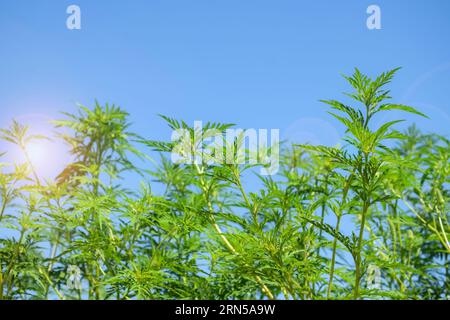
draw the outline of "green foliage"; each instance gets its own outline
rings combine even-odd
[[[64,113],[65,119],[54,122],[59,138],[69,145],[73,161],[52,181],[43,181],[26,152],[29,141],[47,138],[28,134],[28,128],[14,121],[10,128],[0,130],[0,138],[19,147],[25,155],[26,163],[0,164],[0,299],[437,299],[446,299],[450,296],[449,161],[450,141],[442,136],[421,133],[414,126],[402,133],[394,129],[399,120],[373,127],[373,118],[379,113],[397,110],[425,116],[411,107],[390,102],[390,91],[384,88],[392,80],[397,68],[372,79],[357,70],[346,78],[354,91],[346,94],[356,106],[334,100],[323,100],[332,109],[329,113],[346,128],[342,146],[331,147],[304,145],[282,149],[278,175],[265,177],[254,174],[259,183],[257,189],[250,192],[247,182],[257,164],[212,164],[206,159],[188,164],[171,162],[167,154],[173,150],[175,142],[149,140],[130,132],[127,113],[117,106],[95,104],[92,109],[80,105],[78,115]],[[200,132],[183,121],[161,116],[172,130],[186,130],[190,138],[186,145],[192,149],[200,135],[223,133],[233,124],[206,123]],[[128,171],[138,172],[142,178],[141,185],[131,190],[121,187],[121,177]],[[244,143],[239,135],[230,144],[235,158],[237,147]],[[138,157],[149,167],[144,170],[135,165]],[[153,161],[154,150],[160,153],[160,162]]]

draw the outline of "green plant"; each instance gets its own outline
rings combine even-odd
[[[224,134],[233,124],[208,123],[199,129],[172,118],[162,116],[172,130],[183,130],[188,133],[184,141],[155,141],[143,138],[131,132],[127,113],[120,107],[96,104],[92,109],[80,106],[78,114],[65,114],[65,119],[52,122],[60,133],[53,139],[64,140],[70,148],[72,161],[54,180],[43,180],[26,151],[29,141],[47,138],[29,134],[27,127],[14,121],[11,127],[0,131],[0,139],[18,146],[24,155],[25,163],[0,164],[0,299],[381,299],[446,299],[450,294],[449,231],[449,140],[435,134],[422,134],[414,126],[402,133],[393,129],[400,119],[374,127],[374,118],[380,113],[399,110],[424,116],[412,107],[391,103],[386,85],[391,81],[397,68],[372,79],[357,70],[347,79],[354,91],[348,94],[356,106],[333,100],[322,101],[333,109],[328,113],[345,126],[346,134],[342,146],[330,147],[305,145],[283,146],[280,156],[280,166],[277,175],[262,176],[255,170],[266,165],[241,163],[239,150],[246,147],[243,135],[227,140]],[[138,173],[142,181],[139,187],[125,188],[121,179],[130,172]],[[167,156],[178,145],[177,151],[196,160],[191,163],[176,163]],[[212,157],[221,155],[229,160],[223,164],[212,163],[208,157],[200,157],[199,150],[209,150]],[[198,137],[220,136],[223,149],[213,148],[209,142]],[[247,147],[243,156],[251,155]]]

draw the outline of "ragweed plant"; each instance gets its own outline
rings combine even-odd
[[[24,163],[0,163],[0,299],[416,299],[444,299],[450,296],[449,229],[449,140],[435,134],[422,134],[414,126],[402,133],[393,128],[401,119],[374,126],[378,114],[398,110],[425,116],[412,107],[393,103],[387,86],[398,69],[393,69],[373,79],[357,71],[346,79],[354,90],[347,95],[352,101],[323,100],[331,109],[329,113],[345,127],[346,133],[340,146],[282,145],[277,174],[261,175],[269,166],[267,155],[278,155],[278,146],[272,146],[254,156],[244,135],[236,135],[230,141],[225,134],[232,124],[208,123],[199,128],[166,116],[161,117],[175,133],[173,141],[158,141],[147,139],[132,132],[127,113],[117,106],[96,104],[93,108],[80,106],[77,114],[64,114],[63,119],[52,122],[59,133],[51,139],[63,141],[69,146],[72,160],[55,179],[42,179],[27,151],[27,144],[33,140],[51,138],[29,134],[28,127],[17,122],[0,131],[0,140],[17,146],[24,156]],[[122,182],[131,171],[142,178],[139,186],[125,188]]]
[[[368,218],[372,213],[374,207],[396,196],[382,187],[382,182],[391,178],[392,167],[402,165],[402,159],[391,157],[389,149],[385,144],[386,140],[399,139],[404,138],[401,134],[391,128],[401,120],[390,121],[376,128],[371,127],[371,121],[376,114],[392,110],[400,110],[425,116],[412,107],[388,102],[391,97],[385,87],[392,79],[398,68],[382,74],[375,79],[371,79],[357,69],[351,77],[345,77],[355,91],[346,95],[361,105],[361,107],[353,107],[335,100],[324,100],[324,102],[332,107],[330,114],[344,125],[347,133],[344,140],[347,145],[341,148],[309,147],[310,150],[317,151],[338,166],[345,175],[341,196],[338,204],[332,202],[332,210],[337,214],[337,224],[332,232],[339,232],[339,222],[343,211],[350,209],[356,214],[359,227],[344,243],[352,256],[355,267],[353,294],[354,299],[359,298],[361,281],[366,267],[364,256],[365,231]],[[328,287],[328,295],[332,291],[336,250],[336,243],[339,238],[335,236],[330,270],[330,277]]]

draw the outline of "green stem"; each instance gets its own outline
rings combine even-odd
[[[7,204],[7,201],[5,197],[4,196],[0,212],[0,222],[2,221],[6,208]]]
[[[3,274],[1,269],[0,272],[0,300],[3,300]],[[0,260],[0,264],[1,266],[1,262]]]
[[[334,237],[333,241],[332,256],[330,268],[330,274],[328,286],[327,291],[327,299],[329,299],[331,295],[334,276],[335,267],[337,251],[337,242],[338,242],[336,237]],[[342,199],[340,206],[340,210],[338,214],[337,213],[336,231],[339,232],[340,227],[340,223],[342,215],[341,209],[345,204],[347,200],[347,196],[350,188],[351,183],[354,177],[354,170],[350,175],[347,180],[343,190],[343,194]]]
[[[362,216],[361,221],[358,239],[357,246],[355,254],[355,279],[354,294],[354,298],[355,300],[359,298],[359,292],[360,282],[362,275],[361,268],[362,266],[361,261],[362,259],[361,254],[363,238],[367,212],[369,207],[369,203],[370,202],[366,201],[363,206]]]
[[[216,231],[229,250],[234,254],[238,255],[237,251],[234,247],[229,241],[217,223],[213,214],[213,207],[208,195],[209,193],[207,189],[206,184],[203,177],[203,172],[195,162],[195,166],[200,179],[201,186],[205,199],[207,203],[210,214],[210,218],[213,226]],[[270,298],[268,299],[274,300],[275,298],[271,291],[264,283],[260,277],[257,275],[255,276],[257,283],[262,287],[262,291]]]
[[[332,254],[331,261],[330,272],[329,281],[327,289],[327,299],[330,299],[331,294],[332,290],[333,280],[334,276],[335,266],[337,251],[337,239],[338,238],[334,237],[333,242]],[[337,220],[335,229],[338,233],[340,228],[341,215],[340,213],[337,217]]]

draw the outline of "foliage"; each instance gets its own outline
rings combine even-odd
[[[21,148],[26,160],[23,164],[0,164],[0,299],[385,299],[446,299],[450,296],[449,159],[450,141],[441,135],[420,133],[413,125],[403,134],[393,129],[400,119],[374,127],[373,120],[377,114],[397,110],[425,116],[412,107],[388,102],[391,98],[386,86],[392,79],[397,69],[382,74],[373,80],[356,69],[353,75],[345,78],[354,90],[347,94],[356,106],[334,100],[323,100],[331,109],[330,114],[346,128],[342,146],[331,147],[304,145],[285,147],[281,155],[279,173],[275,176],[261,176],[252,173],[256,165],[228,163],[222,165],[212,164],[205,159],[188,164],[173,163],[167,155],[174,147],[173,142],[148,140],[129,131],[128,114],[119,107],[95,104],[93,109],[81,106],[77,115],[64,113],[65,119],[53,122],[59,133],[56,137],[69,144],[73,161],[52,181],[43,181],[27,153],[27,145],[30,141],[47,137],[30,135],[27,127],[14,121],[11,127],[0,131],[0,138]],[[196,135],[227,131],[233,124],[207,123],[199,133],[185,122],[162,116],[172,130],[185,129],[194,142]],[[142,178],[141,186],[132,190],[122,187],[121,180],[129,170],[139,173]],[[138,168],[135,160],[140,159],[150,167],[155,150],[160,154],[160,160],[152,170]],[[255,176],[259,187],[251,192],[245,182]],[[235,149],[242,142],[238,136],[232,145]],[[345,220],[352,220],[352,228],[343,227]]]

